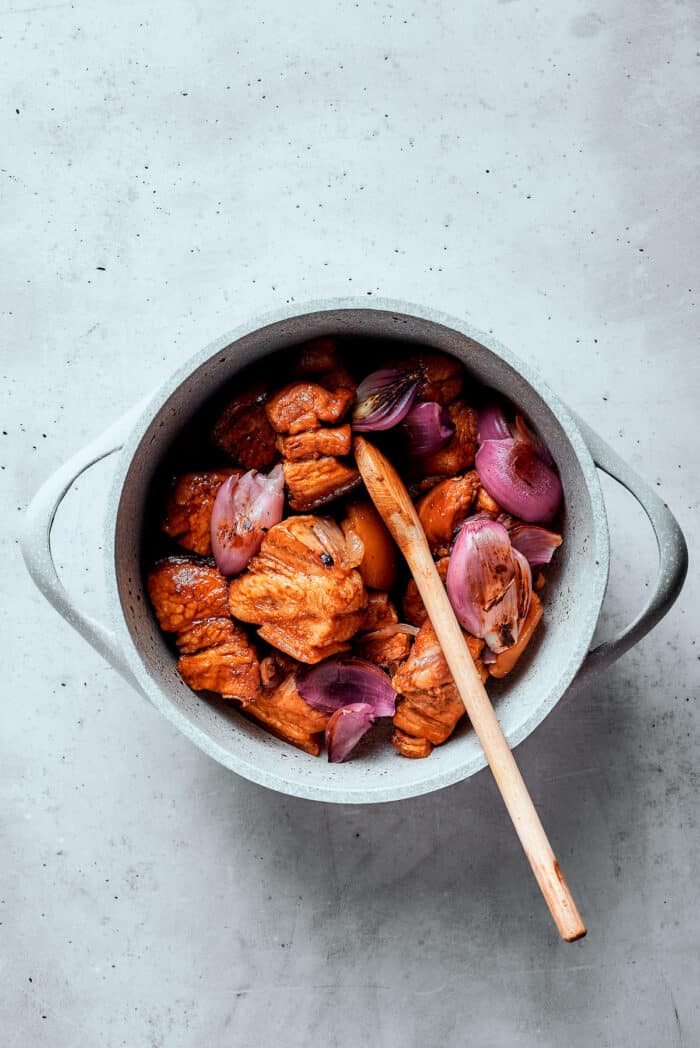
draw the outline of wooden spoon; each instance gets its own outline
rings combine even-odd
[[[408,563],[464,705],[481,744],[526,855],[561,936],[570,943],[586,935],[586,929],[551,847],[543,827],[470,654],[445,589],[436,568],[417,512],[399,475],[384,455],[362,437],[356,435],[353,445],[356,462],[371,498]]]

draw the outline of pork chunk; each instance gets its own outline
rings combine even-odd
[[[406,662],[397,670],[392,680],[392,687],[403,697],[397,702],[394,725],[404,733],[415,738],[426,739],[435,746],[448,740],[465,711],[464,707],[431,624],[427,621],[421,628]],[[479,658],[485,642],[464,633],[465,639],[483,681],[488,675],[488,671]]]
[[[411,578],[408,583],[402,604],[404,620],[415,626],[421,627],[429,618],[415,581]],[[436,567],[443,582],[446,580],[449,563],[449,557],[445,556],[436,562]]]
[[[254,648],[249,642],[243,629],[231,623],[233,627],[233,634],[230,640],[203,649],[193,654],[183,654],[178,661],[177,668],[184,681],[194,690],[205,690],[215,692],[226,698],[247,702],[254,700],[260,689],[259,662]]]
[[[306,344],[302,349],[293,370],[294,377],[312,378],[326,389],[334,390],[340,387],[354,391],[356,387],[353,377],[344,366],[339,356],[336,341],[332,338],[320,338]]]
[[[396,727],[391,738],[391,743],[399,752],[403,756],[413,759],[418,759],[428,757],[431,753],[433,749],[433,744],[426,738],[415,737],[408,735]]]
[[[193,654],[204,649],[218,645],[233,642],[237,637],[239,628],[228,615],[224,617],[215,617],[198,620],[177,632],[176,643],[181,654]]]
[[[484,513],[495,519],[501,514],[502,510],[498,503],[490,496],[482,486],[480,486],[476,497],[474,508],[476,512]]]
[[[296,688],[294,675],[292,673],[275,688],[261,688],[251,700],[244,699],[242,705],[243,712],[263,724],[278,737],[314,756],[320,753],[323,733],[330,716],[310,707],[300,695]]]
[[[455,427],[455,432],[446,446],[432,455],[426,456],[420,460],[421,477],[437,476],[452,477],[474,467],[477,444],[477,429],[478,413],[462,400],[456,400],[447,407],[451,420]]]
[[[175,540],[187,550],[208,557],[212,551],[210,532],[211,513],[215,498],[220,486],[231,476],[240,476],[243,471],[238,469],[222,469],[205,472],[194,472],[186,473],[175,479],[167,500],[162,525],[164,533]]]
[[[442,556],[449,554],[455,532],[467,517],[480,487],[478,474],[473,470],[461,476],[450,478],[441,482],[419,500],[416,507],[433,555]]]
[[[368,591],[368,602],[360,629],[352,644],[353,652],[359,657],[371,661],[392,673],[408,657],[413,637],[400,626],[396,609],[386,593],[378,591]]]
[[[149,573],[147,581],[148,592],[161,628],[167,632],[177,632],[191,626],[196,620],[229,617],[227,580],[214,566],[193,557],[170,557],[157,562]]]
[[[339,423],[354,400],[354,391],[344,388],[329,390],[315,382],[295,382],[285,386],[265,403],[265,409],[268,420],[277,434],[297,434],[306,430],[318,429],[323,422],[334,424]]]
[[[276,460],[275,434],[268,420],[265,409],[267,389],[263,383],[258,383],[249,390],[234,397],[224,410],[213,427],[211,436],[214,443],[228,453],[236,464],[248,469],[267,470]]]
[[[259,626],[259,636],[275,647],[304,663],[314,663],[331,654],[348,649],[347,641],[358,631],[367,602],[367,595],[357,567],[362,555],[362,549],[347,542],[340,528],[330,519],[307,515],[287,518],[271,528],[264,537],[260,551],[251,561],[246,571],[231,581],[229,588],[229,609],[236,618]]]
[[[461,394],[464,381],[464,368],[461,361],[441,352],[427,352],[413,354],[406,360],[401,362],[403,366],[420,371],[421,378],[417,390],[419,400],[434,401],[442,405],[449,404]]]
[[[342,456],[350,454],[352,437],[350,424],[347,424],[337,428],[327,427],[315,430],[310,430],[293,435],[277,437],[277,447],[285,460],[290,461],[299,461],[311,459],[318,459],[324,456]]]
[[[285,462],[283,467],[285,480],[289,493],[289,504],[292,509],[304,512],[317,508],[355,489],[361,482],[360,474],[356,468],[332,456],[326,456],[314,460]]]

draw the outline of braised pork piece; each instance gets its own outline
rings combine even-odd
[[[415,584],[364,489],[352,453],[353,430],[382,443],[403,474],[476,667],[484,681],[511,673],[541,621],[543,570],[562,538],[546,527],[553,518],[551,492],[556,467],[520,418],[511,423],[486,391],[472,387],[461,362],[442,353],[374,347],[368,352],[374,367],[354,365],[356,345],[324,337],[286,354],[283,364],[240,382],[231,398],[203,420],[204,439],[180,442],[188,456],[168,463],[158,518],[160,534],[147,574],[148,591],[159,625],[177,649],[179,675],[193,691],[220,696],[279,738],[314,756],[320,754],[325,736],[330,760],[342,761],[378,717],[393,717],[392,745],[402,756],[420,760],[448,741],[458,726],[469,727],[463,706]],[[549,495],[541,517],[520,518],[515,507],[530,507],[540,469]],[[528,452],[527,492],[516,467]]]

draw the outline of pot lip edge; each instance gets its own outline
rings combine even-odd
[[[152,678],[128,628],[119,593],[115,565],[116,526],[123,487],[135,453],[155,418],[184,381],[215,355],[242,338],[279,323],[327,312],[369,312],[397,314],[445,327],[484,346],[507,364],[534,390],[551,411],[573,449],[584,476],[591,503],[593,540],[597,570],[583,629],[563,671],[542,696],[532,713],[506,738],[513,749],[543,722],[574,680],[588,652],[600,614],[608,582],[610,546],[604,498],[596,467],[589,449],[572,413],[536,370],[492,336],[464,320],[426,306],[405,301],[376,297],[370,302],[360,297],[342,297],[297,303],[260,314],[215,339],[185,361],[148,398],[121,451],[109,493],[105,518],[106,532],[104,546],[108,607],[112,625],[128,664],[152,704],[194,744],[225,767],[262,786],[293,796],[333,803],[384,803],[427,794],[471,777],[487,765],[483,752],[466,762],[432,774],[416,782],[373,787],[318,786],[264,770],[224,748],[203,729],[193,724],[165,695]]]

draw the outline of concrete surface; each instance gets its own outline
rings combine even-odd
[[[3,668],[0,1041],[9,1048],[367,1045],[690,1048],[700,1043],[698,878],[697,583],[693,570],[679,604],[655,632],[576,701],[566,699],[517,753],[589,927],[589,938],[571,947],[558,942],[487,774],[425,799],[370,809],[338,809],[282,798],[235,778],[199,753],[135,696],[42,601],[23,572],[16,543],[22,510],[43,478],[191,353],[247,316],[290,300],[361,292],[418,300],[470,318],[541,368],[555,389],[665,494],[697,550],[697,164],[697,7],[689,2],[533,5],[510,3],[156,3],[22,5],[5,1],[1,22],[3,240],[0,474]],[[98,547],[109,465],[79,483],[57,521],[56,550],[73,592],[98,611],[102,586]],[[622,622],[639,606],[654,569],[654,547],[635,506],[607,483],[615,556],[604,628]]]

